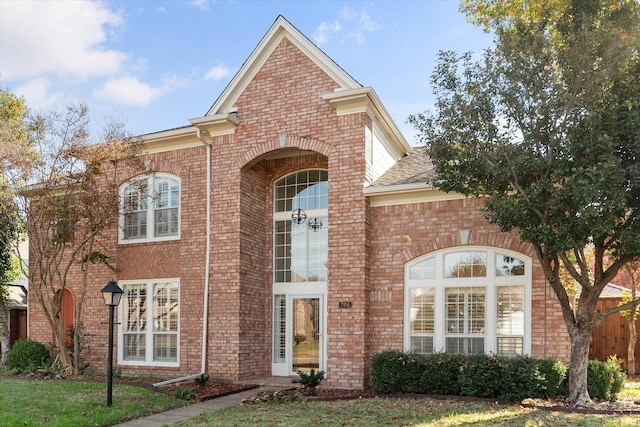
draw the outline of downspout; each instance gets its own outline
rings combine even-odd
[[[206,370],[207,355],[208,327],[209,289],[210,258],[211,246],[211,145],[202,134],[200,129],[197,129],[197,137],[206,147],[207,164],[206,171],[206,237],[204,291],[204,297],[203,302],[204,308],[203,315],[202,336],[201,369],[199,373],[160,382],[153,384],[154,388],[178,382],[194,379],[205,374]]]

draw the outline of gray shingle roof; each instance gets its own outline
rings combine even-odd
[[[394,185],[421,183],[431,183],[435,175],[435,173],[433,165],[425,153],[423,147],[414,148],[414,151],[401,159],[385,173],[372,183],[371,187],[378,187]]]

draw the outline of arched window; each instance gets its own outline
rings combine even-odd
[[[321,170],[305,170],[287,176],[276,182],[275,186],[274,209],[274,283],[325,282],[327,277],[328,229],[328,192],[327,171]]]
[[[180,224],[180,180],[170,175],[158,174],[134,179],[121,187],[120,192],[121,204],[120,227],[119,239],[121,243],[127,243],[157,240],[173,240],[179,238]]]
[[[426,354],[440,352],[467,354],[480,353],[491,353],[506,356],[530,355],[531,343],[531,303],[531,259],[523,255],[495,248],[473,248],[465,247],[432,253],[408,263],[405,268],[405,345],[408,350]]]

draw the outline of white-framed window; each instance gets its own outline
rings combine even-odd
[[[276,182],[274,192],[274,283],[284,283],[327,282],[328,233],[328,171],[311,169],[297,172],[283,178]]]
[[[174,176],[165,174],[154,174],[133,179],[121,186],[120,191],[121,204],[119,240],[120,243],[133,243],[151,241],[179,239],[180,229],[180,179]]]
[[[411,261],[405,265],[405,346],[407,350],[427,354],[438,352],[458,353],[462,354],[489,353],[511,357],[531,354],[531,258],[511,251],[487,247],[464,247],[444,250],[432,253]]]
[[[155,279],[151,280],[119,281],[124,292],[120,306],[119,313],[118,344],[118,364],[126,365],[179,366],[179,331],[180,310],[179,279]]]

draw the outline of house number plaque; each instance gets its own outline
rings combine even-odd
[[[352,302],[350,301],[342,301],[344,302],[339,302],[339,308],[343,309],[347,309],[352,308]]]

